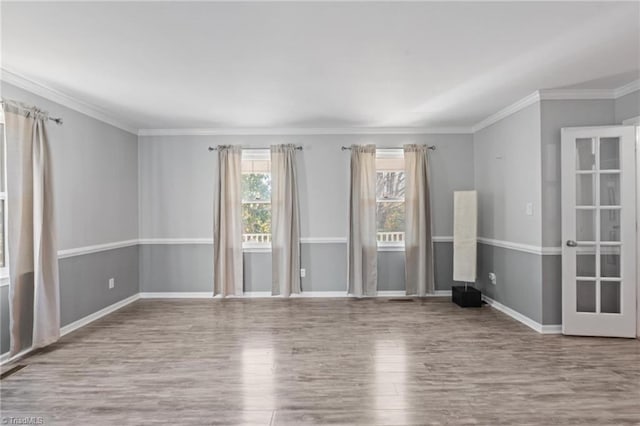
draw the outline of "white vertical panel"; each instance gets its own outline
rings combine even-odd
[[[453,281],[475,282],[476,278],[477,234],[477,191],[454,191],[454,232]]]

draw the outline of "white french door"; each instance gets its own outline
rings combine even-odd
[[[605,127],[562,128],[562,259],[563,333],[573,335],[628,337],[636,337],[636,193],[635,130],[634,126],[609,126]]]

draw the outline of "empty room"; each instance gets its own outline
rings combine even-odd
[[[640,205],[640,1],[579,2],[256,1],[1,1],[0,6],[0,423],[6,425],[640,425],[640,244],[637,227]]]

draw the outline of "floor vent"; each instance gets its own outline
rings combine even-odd
[[[17,365],[13,367],[2,373],[1,372],[0,379],[0,380],[4,379],[9,376],[19,371],[27,366],[28,365]]]
[[[392,302],[412,302],[415,300],[411,298],[394,298],[387,301]]]

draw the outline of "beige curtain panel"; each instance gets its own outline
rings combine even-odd
[[[36,109],[9,101],[4,101],[5,128],[7,161],[7,180],[8,246],[10,285],[9,290],[10,330],[10,357],[29,347],[38,348],[54,343],[60,337],[60,308],[58,263],[54,213],[52,171],[45,123],[48,119],[48,115]]]
[[[300,235],[299,204],[297,184],[296,161],[296,149],[294,144],[271,146],[272,201],[272,222],[271,226],[272,240],[272,295],[288,296],[293,293],[297,294],[301,292],[300,271]]]
[[[351,165],[349,209],[348,264],[348,292],[356,297],[367,296],[375,296],[377,291],[377,253],[376,194],[376,150],[375,145],[367,145],[363,146],[351,145]]]
[[[424,296],[434,292],[435,288],[434,269],[434,254],[432,236],[432,225],[430,197],[428,151],[427,145],[411,145],[404,145],[405,175],[405,216],[406,221],[405,238],[405,271],[406,295]]]
[[[242,149],[238,146],[218,146],[218,172],[214,198],[214,294],[223,296],[236,295],[243,295],[243,264],[242,241],[242,200],[241,181]]]

